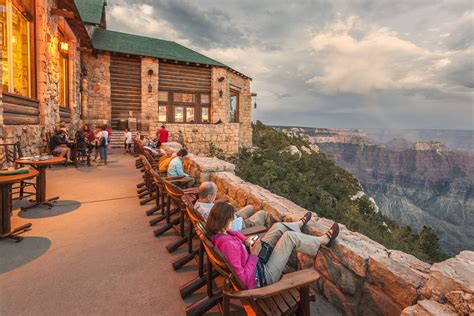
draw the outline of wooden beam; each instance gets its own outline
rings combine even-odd
[[[92,49],[85,47],[77,47],[77,50],[83,52],[92,53]]]
[[[61,16],[66,18],[69,19],[75,19],[75,15],[74,12],[64,9],[52,8],[50,12],[51,15]]]

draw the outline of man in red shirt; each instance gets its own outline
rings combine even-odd
[[[160,129],[159,129],[157,133],[158,141],[157,145],[158,149],[160,147],[162,143],[164,143],[168,142],[168,140],[169,134],[164,125],[162,125]]]

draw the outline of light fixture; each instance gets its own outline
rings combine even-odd
[[[148,75],[151,76],[154,74],[154,73],[153,69],[149,69],[148,71]]]
[[[223,82],[225,80],[225,76],[224,78],[223,76],[219,78],[218,81],[219,82]]]
[[[69,49],[69,44],[66,42],[60,42],[59,47],[61,52],[64,53],[68,53]]]
[[[257,106],[256,100],[257,96],[257,93],[252,93],[251,96],[252,97],[254,98],[254,107],[256,110]]]
[[[219,97],[222,97],[223,95],[223,91],[221,90],[219,90]]]
[[[151,84],[149,84],[148,87],[148,91],[149,93],[153,92],[153,88]]]

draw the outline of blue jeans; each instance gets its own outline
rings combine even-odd
[[[105,147],[99,147],[100,160],[101,159],[103,161],[107,161],[107,147],[103,146]]]

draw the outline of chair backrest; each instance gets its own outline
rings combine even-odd
[[[185,195],[182,189],[176,185],[167,180],[162,181],[164,182],[165,189],[169,197],[176,203],[178,207],[183,208],[186,206],[183,204],[182,197]]]
[[[195,223],[195,228],[196,232],[200,239],[203,245],[207,255],[213,266],[222,276],[230,281],[235,290],[245,290],[248,288],[236,277],[236,273],[235,273],[225,257],[213,244],[210,239],[210,237],[205,227],[205,223],[203,221],[199,221]]]
[[[141,155],[139,156],[142,162],[145,169],[145,173],[146,172],[151,174],[151,172],[153,169],[147,158],[143,155]]]
[[[16,160],[22,157],[22,154],[19,142],[15,143],[8,143],[0,144],[0,165],[2,165],[6,163],[12,163]]]
[[[190,196],[186,194],[184,194],[181,198],[184,205],[186,207],[187,213],[192,223],[195,224],[198,222],[205,222],[205,221],[201,214],[195,209],[192,201]]]

